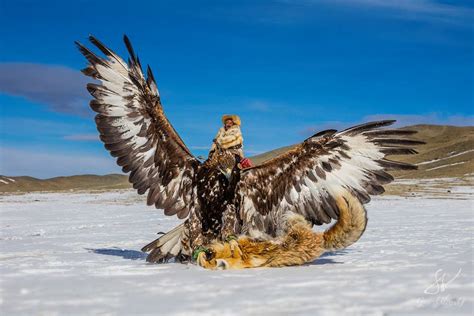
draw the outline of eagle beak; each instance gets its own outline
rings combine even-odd
[[[225,176],[230,182],[232,174],[232,170],[230,169],[226,169],[226,171],[224,173]]]
[[[232,169],[227,169],[229,168],[224,169],[224,170],[219,168],[219,169],[224,176],[225,176],[228,181],[232,180],[231,179],[232,173]]]

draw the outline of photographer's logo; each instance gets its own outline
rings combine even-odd
[[[421,306],[433,305],[433,307],[445,306],[446,307],[461,307],[465,301],[465,297],[452,297],[448,290],[450,285],[462,274],[462,270],[461,268],[454,274],[449,274],[443,271],[443,269],[439,269],[435,272],[434,277],[434,281],[425,288],[424,292],[427,296],[418,298],[418,304],[421,308]]]

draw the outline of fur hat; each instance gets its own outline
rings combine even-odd
[[[239,116],[237,115],[231,114],[227,114],[222,116],[222,123],[225,124],[226,120],[231,119],[234,123],[235,124],[239,126],[241,125],[241,121]]]

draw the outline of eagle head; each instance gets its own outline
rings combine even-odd
[[[218,170],[230,181],[232,176],[233,171],[239,161],[240,157],[232,152],[225,150],[220,151],[216,151],[206,162]]]

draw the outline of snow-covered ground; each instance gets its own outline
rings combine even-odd
[[[177,219],[163,216],[160,212],[144,206],[143,200],[130,191],[100,193],[58,193],[0,196],[0,265],[0,314],[47,315],[97,314],[148,315],[232,315],[237,314],[260,315],[314,314],[331,315],[466,314],[472,314],[474,293],[473,274],[473,254],[474,208],[471,187],[463,199],[433,199],[425,197],[381,197],[368,204],[369,220],[368,228],[360,241],[346,250],[328,254],[306,266],[274,269],[259,269],[239,271],[208,271],[193,265],[171,264],[155,265],[145,263],[145,255],[139,248],[156,237],[155,232],[168,230],[178,223]]]

